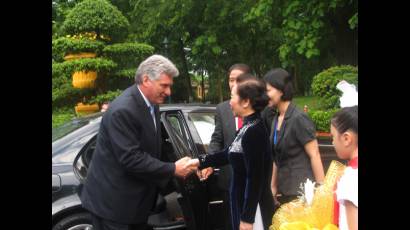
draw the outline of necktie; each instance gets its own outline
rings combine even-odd
[[[242,128],[243,122],[241,117],[237,117],[238,119],[238,130]]]
[[[154,106],[151,105],[149,108],[150,109],[150,113],[154,123],[155,128],[156,130],[156,126],[155,115]]]

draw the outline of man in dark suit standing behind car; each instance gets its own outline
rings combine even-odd
[[[186,157],[179,160],[174,163],[160,161],[161,155],[161,131],[158,104],[163,103],[165,98],[171,94],[171,87],[173,83],[173,77],[178,76],[179,72],[172,62],[160,55],[152,55],[141,63],[138,67],[135,78],[135,84],[128,88],[112,102],[103,117],[98,135],[96,148],[91,162],[86,181],[80,195],[83,207],[91,212],[93,220],[94,230],[148,229],[147,222],[150,211],[155,204],[159,188],[164,187],[173,176],[184,177],[195,170],[187,164],[190,158]]]

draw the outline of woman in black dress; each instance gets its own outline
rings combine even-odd
[[[264,82],[254,77],[241,82],[239,77],[238,83],[232,90],[230,104],[235,115],[242,117],[244,121],[243,127],[239,130],[235,139],[231,146],[223,151],[212,154],[204,155],[200,156],[196,161],[200,168],[217,167],[230,163],[233,170],[233,174],[230,187],[230,201],[232,217],[232,227],[234,230],[241,229],[267,229],[271,221],[271,217],[267,219],[263,219],[260,211],[260,203],[263,191],[269,188],[270,183],[269,177],[272,164],[268,130],[261,118],[260,112],[264,109],[268,102],[268,98],[266,94],[266,86]]]

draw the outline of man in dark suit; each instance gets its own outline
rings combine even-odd
[[[147,220],[150,212],[155,204],[159,188],[164,187],[173,176],[185,177],[195,169],[188,163],[190,158],[186,157],[179,160],[174,163],[160,161],[161,155],[161,131],[158,104],[163,103],[165,98],[171,94],[171,87],[173,83],[173,78],[180,73],[171,61],[161,55],[153,55],[141,63],[136,71],[135,84],[128,88],[112,102],[103,117],[98,135],[96,148],[91,162],[86,181],[80,195],[83,207],[91,212],[93,220],[94,229],[99,230],[113,229],[117,230],[128,229],[147,229]]]

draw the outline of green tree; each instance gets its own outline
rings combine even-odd
[[[53,110],[57,112],[62,111],[66,112],[68,107],[73,107],[76,103],[86,100],[85,103],[101,103],[108,100],[112,100],[121,93],[121,91],[133,83],[136,69],[135,65],[150,55],[154,53],[154,47],[147,44],[132,42],[123,42],[126,38],[129,25],[128,21],[115,7],[105,0],[84,0],[73,7],[68,14],[62,25],[62,31],[64,31],[64,37],[58,37],[52,40],[52,94]],[[98,75],[95,89],[79,89],[73,88],[71,77],[73,73],[78,71],[96,71]],[[75,60],[65,61],[68,55],[83,52],[90,52],[94,53],[98,56],[94,58],[83,58]],[[71,117],[64,115],[56,117]]]
[[[342,66],[335,66],[325,70],[317,74],[313,79],[312,86],[313,94],[321,99],[323,105],[325,109],[333,109],[340,108],[339,99],[342,94],[342,92],[337,89],[336,86],[342,79],[352,84],[358,85],[358,68],[353,66],[347,65]]]
[[[106,40],[101,36],[108,36],[108,39],[113,42],[117,42],[125,38],[128,32],[129,22],[116,7],[111,4],[106,0],[84,0],[76,5],[75,7],[70,10],[62,26],[63,31],[68,34],[79,34],[92,31],[96,33],[98,40]]]
[[[162,42],[166,36],[170,42],[169,57],[175,60],[183,75],[182,79],[187,79],[184,85],[189,86],[188,70],[202,71],[206,70],[213,85],[210,89],[210,93],[216,93],[216,102],[229,96],[226,72],[230,65],[239,62],[247,63],[254,69],[256,74],[260,76],[275,63],[278,63],[278,56],[276,50],[279,46],[279,34],[276,29],[281,25],[279,24],[272,31],[269,24],[265,21],[261,23],[257,19],[247,16],[255,1],[200,1],[188,0],[182,1],[178,0],[162,1],[142,0],[140,1],[131,1],[134,9],[130,15],[131,26],[136,40],[142,40],[154,45],[159,50],[165,51]],[[277,14],[275,10],[270,14]],[[211,88],[216,87],[216,91]]]
[[[314,0],[310,1],[294,0],[281,1],[265,0],[198,1],[192,0],[111,0],[112,4],[116,6],[130,22],[129,32],[124,41],[151,44],[156,52],[168,56],[177,66],[181,73],[180,77],[175,79],[172,97],[173,101],[188,101],[193,94],[191,88],[190,71],[204,72],[208,74],[211,86],[207,97],[214,102],[218,102],[229,97],[226,72],[230,65],[240,62],[249,64],[258,76],[262,76],[268,69],[281,66],[287,69],[295,78],[295,86],[298,94],[309,94],[313,77],[322,70],[337,65],[348,64],[357,65],[357,31],[358,25],[357,0]],[[122,70],[115,71],[121,76],[130,76],[131,68],[125,69],[121,66],[116,66]],[[167,50],[163,42],[166,37],[169,41]]]
[[[76,3],[80,2],[82,0],[52,0],[52,31],[53,39],[55,36],[55,38],[60,36],[64,33],[61,30],[62,23],[64,22],[65,18],[68,13],[70,9],[74,7]]]
[[[255,20],[266,28],[275,28],[275,34],[280,34],[276,40],[280,43],[277,52],[279,56],[281,66],[288,69],[294,77],[295,87],[299,93],[305,93],[309,91],[308,89],[313,76],[322,69],[335,65],[346,64],[357,64],[357,22],[357,1],[347,0],[314,0],[310,1],[294,0],[283,1],[261,0],[256,3],[251,9],[248,18]]]

